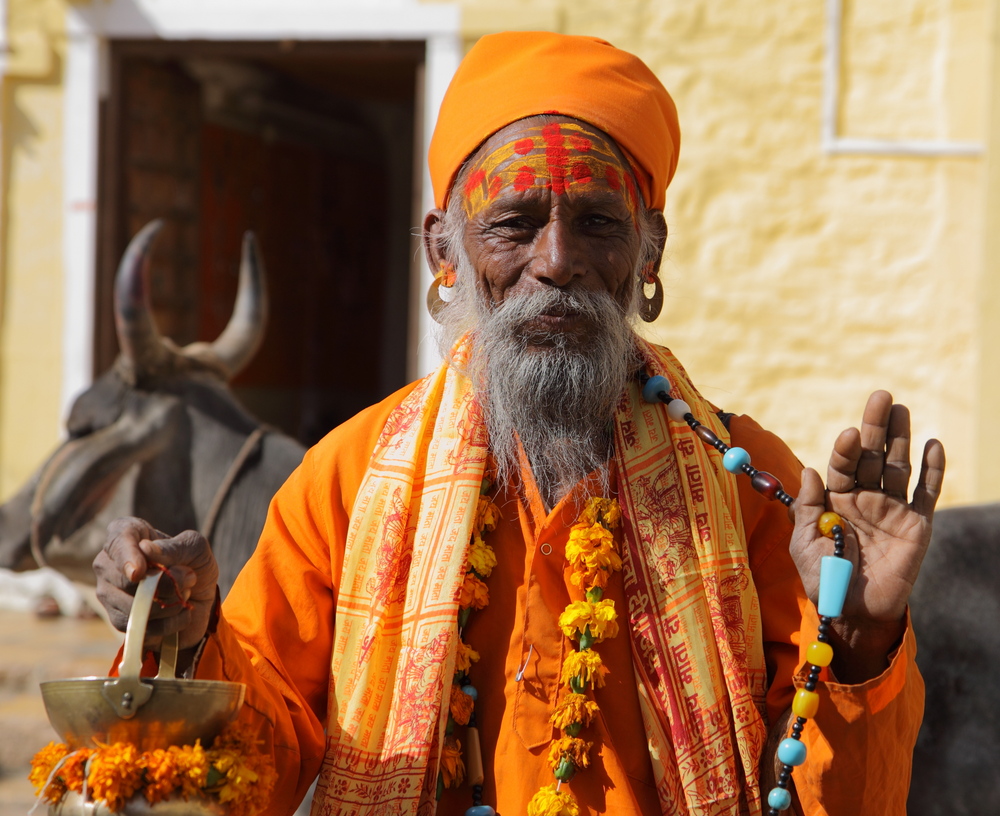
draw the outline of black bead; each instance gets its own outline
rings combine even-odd
[[[778,779],[778,784],[782,787],[786,787],[788,782],[791,777],[791,769],[788,765],[784,766]]]
[[[741,466],[741,470],[747,475],[751,477],[751,478],[758,472],[756,468],[748,463]]]
[[[796,725],[803,726],[807,722],[807,718],[799,716],[796,719]]]
[[[818,681],[809,678],[805,684],[805,689],[811,692],[815,691],[816,686]]]
[[[780,816],[780,811],[774,808],[769,808],[768,812],[768,816]]]
[[[720,440],[713,446],[718,450],[718,451],[724,455],[731,448]]]
[[[792,727],[792,738],[798,739],[803,729],[803,727],[800,723],[796,722]]]

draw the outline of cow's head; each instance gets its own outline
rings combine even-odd
[[[244,240],[237,298],[231,319],[222,334],[212,343],[197,342],[181,348],[159,334],[150,308],[147,278],[151,245],[163,224],[154,220],[134,237],[121,261],[115,280],[114,309],[120,353],[114,365],[74,402],[67,423],[68,437],[25,487],[0,510],[0,566],[22,568],[29,565],[28,551],[38,564],[51,564],[73,577],[90,580],[90,562],[103,542],[106,522],[117,515],[141,513],[163,528],[197,527],[210,496],[215,471],[226,466],[227,451],[214,448],[249,434],[258,424],[233,398],[226,383],[251,359],[263,337],[267,308],[263,265],[255,239],[248,233]]]

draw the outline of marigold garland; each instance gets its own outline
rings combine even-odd
[[[29,777],[38,797],[56,805],[68,791],[83,794],[85,782],[88,793],[95,800],[102,800],[112,812],[120,812],[131,797],[141,794],[151,805],[176,796],[186,801],[193,797],[213,798],[226,805],[230,816],[255,816],[266,810],[277,776],[270,758],[256,750],[254,737],[246,724],[237,723],[230,726],[214,741],[211,749],[205,750],[198,741],[194,745],[176,746],[142,752],[129,743],[117,743],[72,751],[63,743],[50,743],[34,756]]]
[[[570,531],[565,553],[572,569],[571,583],[585,590],[585,600],[571,602],[557,620],[565,636],[577,641],[577,649],[564,660],[560,681],[568,688],[549,720],[565,734],[550,745],[549,760],[557,782],[539,790],[528,803],[527,816],[579,816],[579,806],[570,792],[562,790],[563,783],[571,781],[577,770],[589,768],[592,743],[578,737],[581,730],[590,725],[599,708],[596,702],[585,697],[586,686],[602,687],[607,670],[598,654],[592,650],[592,646],[618,634],[617,613],[612,600],[602,598],[611,574],[622,567],[612,532],[621,521],[620,507],[615,499],[591,498]]]
[[[460,786],[465,778],[465,768],[461,751],[461,743],[453,734],[456,725],[474,726],[475,691],[468,682],[471,666],[480,659],[480,654],[463,640],[464,631],[472,611],[485,608],[489,602],[489,592],[485,581],[497,563],[495,552],[483,539],[483,533],[494,530],[500,518],[499,510],[488,495],[491,485],[488,478],[483,480],[474,519],[463,582],[459,595],[459,639],[449,702],[445,741],[441,753],[441,762],[438,780],[438,799],[446,786],[452,788]]]

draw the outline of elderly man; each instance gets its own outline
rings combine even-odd
[[[679,133],[673,102],[652,73],[636,58],[595,39],[525,32],[485,37],[468,53],[445,98],[429,154],[437,204],[424,221],[427,257],[438,274],[428,302],[441,327],[445,365],[336,429],[312,450],[274,499],[259,546],[220,610],[210,547],[192,531],[168,538],[136,519],[116,521],[96,565],[100,595],[118,624],[125,621],[136,583],[153,563],[167,565],[192,608],[160,610],[153,633],[178,632],[193,676],[244,681],[248,688],[243,713],[277,763],[280,778],[269,813],[290,813],[319,772],[314,814],[755,814],[787,807],[782,794],[767,802],[775,767],[773,742],[789,733],[789,706],[798,687],[793,747],[779,788],[795,792],[792,808],[808,814],[903,814],[911,751],[922,711],[922,690],[906,615],[907,597],[927,544],[944,466],[941,444],[927,443],[913,500],[909,501],[909,418],[885,391],[871,396],[860,430],[848,429],[835,441],[826,491],[817,472],[803,469],[780,441],[745,417],[722,413],[700,396],[670,352],[638,339],[634,321],[655,319],[663,302],[658,272],[667,231],[661,209],[677,160]],[[826,510],[839,512],[853,569],[842,614],[831,624],[816,612],[821,557],[834,550],[817,523]]]

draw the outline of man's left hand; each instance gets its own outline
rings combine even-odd
[[[821,557],[833,553],[833,540],[823,537],[816,526],[821,513],[831,509],[845,521],[846,555],[855,565],[842,616],[834,622],[835,672],[839,681],[857,684],[880,674],[888,665],[887,656],[903,634],[906,605],[930,540],[933,512],[940,493],[945,465],[944,446],[936,439],[925,444],[918,480],[911,499],[907,498],[910,475],[910,421],[908,408],[893,402],[890,393],[878,390],[869,397],[860,428],[845,429],[836,440],[829,464],[826,491],[816,470],[805,469],[799,496],[792,507],[795,523],[790,550],[810,600],[817,603]]]

